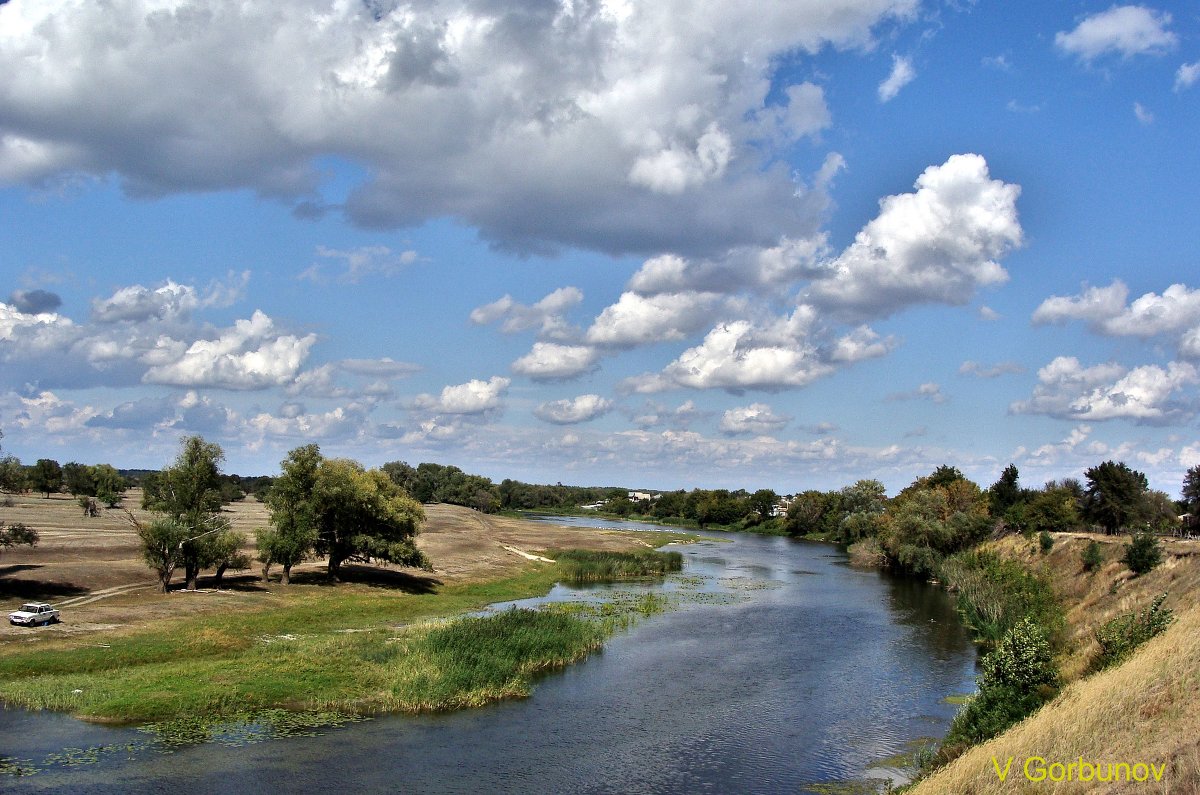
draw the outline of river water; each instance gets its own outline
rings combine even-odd
[[[847,566],[846,556],[831,546],[737,533],[680,547],[686,570],[661,584],[575,589],[558,586],[546,599],[605,599],[617,591],[655,590],[670,593],[676,609],[644,619],[584,662],[540,679],[531,698],[446,715],[384,717],[295,737],[229,745],[211,742],[174,749],[158,748],[136,729],[97,727],[58,714],[0,711],[0,756],[27,762],[33,776],[0,775],[0,792],[145,793],[184,791],[197,793],[326,792],[377,793],[791,793],[811,791],[812,785],[893,774],[886,757],[909,750],[920,738],[942,737],[956,708],[944,702],[945,696],[972,691],[976,654],[946,595],[932,586]],[[558,524],[652,529],[642,524],[555,517]]]

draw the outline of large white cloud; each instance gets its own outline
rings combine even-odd
[[[1009,277],[997,259],[1022,242],[1022,231],[1015,206],[1021,188],[990,178],[986,160],[975,153],[951,156],[944,164],[927,168],[916,181],[916,192],[886,197],[880,201],[880,213],[857,234],[854,242],[829,265],[829,276],[814,281],[807,300],[847,316],[868,317],[886,316],[908,306],[926,303],[965,304],[980,287],[1001,284]]]
[[[604,309],[586,332],[585,339],[589,344],[619,347],[635,346],[682,339],[706,325],[720,296],[714,293],[664,293],[648,296],[632,292],[624,292],[616,303]]]
[[[181,356],[172,362],[150,367],[142,378],[148,383],[195,387],[214,387],[230,389],[259,389],[287,384],[295,378],[317,338],[315,334],[300,336],[279,333],[271,319],[265,313],[256,310],[250,318],[236,321],[233,327],[222,331],[215,339],[202,339],[194,341]]]
[[[791,173],[759,145],[813,134],[829,122],[819,87],[807,82],[786,87],[778,101],[767,94],[779,57],[826,48],[870,48],[875,25],[913,18],[919,0],[776,0],[756,4],[591,1],[489,3],[482,0],[434,0],[420,4],[304,0],[287,4],[222,0],[198,6],[178,0],[137,0],[111,5],[82,0],[11,0],[0,8],[0,180],[33,182],[67,172],[119,175],[128,191],[144,195],[243,187],[298,203],[307,215],[327,207],[315,158],[331,153],[362,163],[368,176],[343,205],[350,218],[367,227],[397,227],[444,215],[460,217],[494,243],[529,250],[581,245],[610,252],[715,251],[739,244],[770,245],[783,233],[810,232],[815,219],[804,216]]]
[[[529,353],[512,362],[512,372],[539,381],[555,381],[566,380],[577,377],[594,369],[600,356],[599,351],[595,347],[584,345],[565,345],[548,342],[536,342]]]
[[[1036,324],[1060,323],[1072,320],[1086,321],[1094,332],[1112,336],[1133,336],[1145,339],[1157,336],[1166,336],[1174,340],[1182,354],[1189,357],[1200,355],[1193,342],[1200,334],[1200,292],[1178,283],[1169,286],[1161,294],[1147,293],[1127,304],[1129,293],[1127,286],[1120,279],[1105,287],[1089,287],[1076,296],[1050,296],[1033,312],[1032,321]]]
[[[1009,409],[1014,413],[1045,414],[1060,418],[1087,421],[1122,419],[1154,424],[1185,421],[1196,413],[1195,399],[1179,395],[1200,382],[1200,371],[1190,363],[1170,362],[1165,367],[1146,365],[1130,369],[1115,363],[1110,363],[1086,367],[1075,357],[1059,356],[1039,370],[1037,385],[1030,400],[1014,402]]]
[[[1158,11],[1139,5],[1113,7],[1085,18],[1071,31],[1056,33],[1055,45],[1066,53],[1078,56],[1081,60],[1088,61],[1109,53],[1117,53],[1126,58],[1140,54],[1160,54],[1174,47],[1179,39],[1168,29],[1173,18],[1170,13]]]
[[[428,394],[419,395],[414,403],[416,408],[439,414],[462,415],[476,415],[495,410],[503,406],[503,397],[511,383],[510,379],[498,375],[487,380],[473,379],[462,384],[445,386],[438,397]]]

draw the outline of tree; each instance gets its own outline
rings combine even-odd
[[[222,502],[220,464],[225,455],[218,444],[206,442],[201,436],[191,436],[182,440],[181,451],[173,465],[166,468],[147,486],[143,501],[144,507],[166,514],[171,520],[187,529],[188,536],[181,543],[182,564],[185,571],[186,588],[195,590],[200,569],[220,564],[228,538],[229,523],[220,513]]]
[[[92,467],[73,461],[62,466],[62,478],[64,486],[68,492],[77,497],[83,496],[92,497],[97,495],[94,475]]]
[[[771,519],[775,507],[779,501],[779,497],[777,493],[770,489],[758,489],[747,498],[748,506],[764,520]]]
[[[0,458],[0,490],[12,493],[24,492],[28,487],[27,477],[24,468],[17,457],[9,455]]]
[[[1193,524],[1200,518],[1200,463],[1188,469],[1183,480],[1181,496],[1185,504],[1186,511],[1191,514]]]
[[[1084,494],[1082,507],[1085,518],[1103,527],[1108,534],[1113,534],[1145,518],[1148,481],[1144,474],[1132,469],[1122,462],[1107,461],[1086,471],[1085,476],[1088,484]]]
[[[411,566],[429,567],[427,559],[415,546],[413,541],[425,516],[421,505],[406,494],[385,474],[378,470],[367,471],[356,462],[345,459],[324,459],[319,465],[312,494],[318,532],[315,550],[328,558],[328,573],[334,581],[338,581],[342,563],[348,560],[379,561]]]
[[[114,467],[108,464],[100,464],[92,467],[96,488],[95,496],[111,508],[117,506],[128,486],[126,481]]]
[[[21,523],[17,523],[9,526],[0,526],[0,551],[19,545],[35,546],[39,539],[37,531]],[[0,432],[0,439],[4,434]]]
[[[1103,554],[1099,543],[1093,539],[1090,541],[1081,554],[1081,559],[1084,571],[1091,572],[1099,568],[1104,562]]]
[[[270,511],[273,528],[260,530],[255,534],[265,581],[272,563],[283,566],[282,584],[289,585],[291,568],[305,559],[317,541],[317,513],[314,497],[318,471],[323,459],[317,445],[306,445],[292,450],[281,463],[282,474],[274,482],[263,498]]]
[[[988,489],[989,507],[991,516],[995,518],[1004,517],[1006,512],[1021,501],[1022,491],[1018,484],[1019,472],[1016,466],[1010,463],[1003,471],[999,479]]]
[[[1125,554],[1120,561],[1126,565],[1137,575],[1145,574],[1157,566],[1162,561],[1162,548],[1157,538],[1152,532],[1144,531],[1134,535],[1132,541],[1125,548]]]
[[[52,459],[39,459],[29,473],[29,478],[31,485],[36,491],[44,493],[47,499],[53,493],[59,492],[63,484],[63,475],[62,470],[58,462]]]
[[[141,541],[143,558],[159,578],[160,592],[167,593],[175,570],[181,564],[183,557],[182,547],[190,535],[191,530],[181,523],[172,519],[158,519],[147,524],[141,524],[129,513],[130,521],[134,526]]]

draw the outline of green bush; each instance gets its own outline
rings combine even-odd
[[[943,746],[950,749],[982,742],[993,737],[1028,716],[1057,691],[1059,679],[1047,633],[1032,619],[1026,616],[1007,631],[994,650],[983,658],[981,674],[978,679],[979,693],[964,705],[955,718]]]
[[[1047,554],[1053,546],[1054,540],[1048,531],[1042,530],[1039,534],[1039,546],[1041,554]]]
[[[1096,633],[1096,638],[1100,646],[1100,650],[1092,661],[1092,670],[1100,670],[1119,663],[1128,658],[1135,649],[1167,628],[1174,620],[1173,610],[1162,607],[1168,593],[1163,593],[1154,600],[1149,607],[1137,613],[1129,613],[1107,622]]]
[[[1084,570],[1089,572],[1094,571],[1100,567],[1103,563],[1103,557],[1100,545],[1097,541],[1091,540],[1081,554],[1081,558]]]
[[[1125,553],[1121,560],[1126,565],[1137,575],[1145,574],[1157,566],[1162,561],[1162,548],[1156,536],[1147,530],[1134,535],[1131,543],[1127,545]]]

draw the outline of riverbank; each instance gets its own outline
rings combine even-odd
[[[352,572],[357,581],[333,587],[318,580],[285,586],[248,582],[234,589],[160,595],[146,591],[115,596],[100,607],[87,604],[66,612],[63,625],[37,630],[8,629],[0,643],[0,701],[10,706],[63,711],[91,720],[120,723],[192,718],[215,720],[227,715],[279,708],[354,713],[437,711],[526,695],[535,674],[583,658],[635,615],[655,609],[653,604],[629,604],[597,616],[563,609],[482,619],[443,620],[496,603],[543,595],[564,575],[559,565],[501,542],[512,541],[539,552],[553,546],[586,546],[619,556],[622,551],[644,554],[646,546],[686,540],[683,534],[570,530],[527,522],[487,521],[470,511],[437,506],[438,530],[423,537],[426,546],[442,551],[434,560],[443,578],[360,566]],[[108,614],[151,615],[153,619],[110,625],[86,620],[102,609]],[[472,550],[483,549],[471,575],[462,574]],[[452,640],[461,631],[480,642],[463,643]],[[489,650],[483,657],[461,651],[476,647]]]
[[[970,749],[911,789],[915,795],[934,793],[1002,793],[1032,787],[1057,793],[1092,792],[1097,785],[1094,780],[1066,779],[1066,764],[1100,764],[1157,765],[1164,775],[1155,792],[1200,792],[1200,687],[1200,609],[1194,606],[1200,590],[1200,545],[1186,541],[1165,541],[1163,563],[1137,578],[1120,561],[1127,537],[1056,533],[1050,552],[1042,554],[1036,542],[1013,536],[985,544],[983,548],[1049,578],[1062,605],[1066,621],[1058,664],[1066,686],[1057,696],[1027,718],[995,738]],[[1169,594],[1165,605],[1176,612],[1177,621],[1118,666],[1089,675],[1090,665],[1098,650],[1095,631],[1115,617],[1145,609],[1161,593]],[[1093,572],[1084,570],[1081,555],[1091,540],[1100,543],[1102,562]],[[1127,791],[1140,786],[1134,780],[1104,791]],[[1015,761],[1003,777],[992,762],[993,758],[1003,771],[1010,758]],[[1052,771],[1038,771],[1057,763],[1063,767]],[[1028,776],[1024,766],[1031,759]]]

